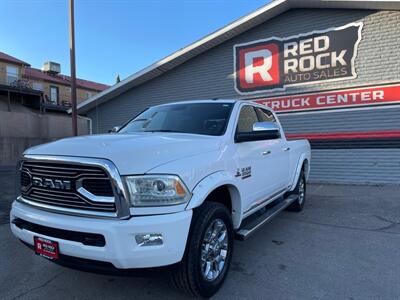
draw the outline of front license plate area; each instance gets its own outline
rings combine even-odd
[[[34,243],[35,253],[41,256],[51,260],[55,260],[59,258],[59,247],[58,242],[53,241],[43,238],[34,236]]]

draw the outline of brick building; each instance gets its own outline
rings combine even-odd
[[[12,106],[17,106],[22,104],[29,107],[46,110],[59,111],[67,111],[71,104],[71,98],[70,77],[60,73],[62,67],[58,64],[53,62],[46,62],[41,69],[31,67],[29,63],[23,61],[0,51],[0,110],[11,110]],[[107,85],[91,81],[81,79],[77,79],[77,101],[79,103],[91,97],[109,87]]]

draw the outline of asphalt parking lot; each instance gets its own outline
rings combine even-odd
[[[400,186],[357,186],[335,185],[309,185],[307,204],[305,210],[300,214],[285,212],[266,225],[247,241],[235,243],[235,251],[230,273],[224,286],[214,298],[221,299],[400,299]],[[0,176],[0,299],[41,299],[45,298],[60,299],[184,299],[185,295],[178,293],[171,287],[168,278],[150,278],[120,277],[92,274],[60,267],[36,255],[12,236],[8,224],[9,203],[13,196],[13,173],[2,170]]]

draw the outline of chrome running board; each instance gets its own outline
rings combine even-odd
[[[258,229],[263,225],[271,220],[280,212],[286,208],[296,200],[297,200],[298,196],[297,194],[293,194],[282,200],[276,200],[266,207],[261,209],[253,214],[244,219],[241,226],[237,231],[235,235],[235,239],[243,241],[245,240]],[[274,205],[269,208],[267,208],[271,205]]]

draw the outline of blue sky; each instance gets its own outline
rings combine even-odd
[[[252,11],[266,4],[269,0],[114,0],[75,0],[76,60],[78,77],[113,85],[117,74],[123,79],[137,71]],[[44,61],[49,60],[61,63],[62,73],[69,74],[68,13],[68,0],[0,0],[0,50],[25,61],[39,69]]]

